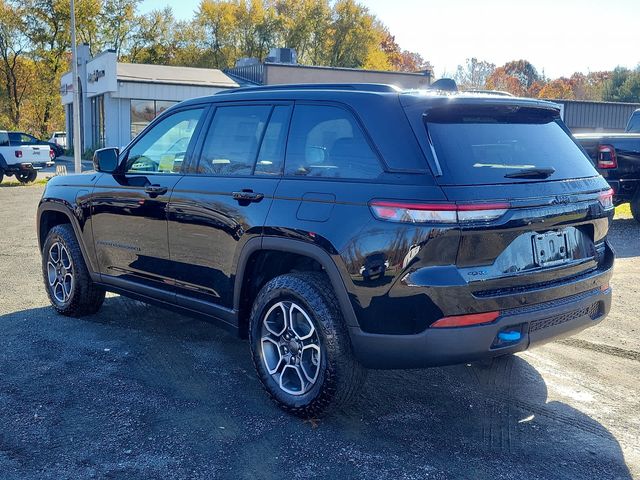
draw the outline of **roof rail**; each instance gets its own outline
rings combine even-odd
[[[217,92],[217,94],[222,94],[246,92],[289,90],[348,90],[389,93],[396,93],[403,90],[393,85],[369,83],[318,83],[316,84],[284,84],[260,86],[255,86],[243,87]]]

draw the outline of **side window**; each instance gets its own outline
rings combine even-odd
[[[238,106],[218,107],[206,137],[198,167],[198,174],[225,175],[251,175],[257,157],[259,144],[272,107],[263,105],[254,106]]]
[[[15,145],[15,146],[23,144],[21,142],[21,137],[20,133],[14,132],[9,132],[8,134],[10,145]]]
[[[374,153],[352,115],[342,108],[330,106],[297,105],[294,110],[288,141],[285,174],[299,176],[362,179],[376,178],[383,172],[378,158]]]
[[[125,173],[179,173],[189,144],[198,123],[203,114],[204,108],[180,111],[165,118],[144,134],[132,147],[129,151],[125,168]]]
[[[0,132],[0,147],[7,146],[9,146],[9,137],[7,133],[8,132]]]
[[[290,114],[291,110],[291,106],[275,106],[268,123],[263,139],[255,168],[255,175],[280,175],[282,172]]]

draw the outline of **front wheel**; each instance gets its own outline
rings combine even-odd
[[[78,317],[97,312],[105,299],[105,291],[94,284],[91,279],[72,226],[68,224],[62,224],[52,228],[46,238],[42,254],[42,267],[45,286],[52,306],[58,313],[68,316]]]
[[[316,417],[330,409],[346,404],[356,396],[366,376],[366,371],[354,358],[347,330],[333,290],[325,275],[318,273],[305,272],[279,276],[268,282],[261,290],[255,299],[250,319],[250,345],[255,368],[264,387],[276,403],[287,412],[303,417]]]

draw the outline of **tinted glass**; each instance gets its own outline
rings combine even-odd
[[[282,173],[282,167],[284,163],[284,157],[291,107],[287,106],[276,106],[274,108],[264,135],[255,169],[255,174],[264,175],[278,175]]]
[[[9,137],[7,133],[5,132],[0,132],[0,146],[9,146]]]
[[[626,131],[630,133],[640,133],[640,111],[634,112],[631,117],[626,128]]]
[[[22,144],[21,138],[21,134],[16,132],[10,132],[8,133],[9,139],[9,141],[11,145],[18,145]]]
[[[131,138],[135,138],[155,117],[155,104],[153,100],[131,100],[130,114],[131,118]]]
[[[258,151],[258,147],[267,121],[272,108],[271,106],[233,106],[217,108],[203,148],[198,168],[198,173],[217,175],[248,175],[252,174]]]
[[[288,142],[285,174],[299,176],[362,179],[376,178],[382,171],[379,160],[366,140],[359,126],[351,114],[342,108],[329,106],[297,105],[294,110]]]
[[[562,127],[558,119],[545,110],[524,108],[517,110],[511,108],[503,111],[492,109],[479,110],[475,112],[469,110],[434,112],[428,115],[427,128],[443,172],[440,182],[444,184],[487,184],[531,181],[531,178],[505,178],[505,175],[537,168],[556,170],[546,180],[586,177],[597,175],[589,160]]]
[[[134,144],[128,153],[127,162],[125,169],[126,173],[179,173],[188,147],[196,127],[203,113],[203,109],[193,109],[179,112],[166,117],[147,132]]]

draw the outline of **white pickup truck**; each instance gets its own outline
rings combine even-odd
[[[51,147],[45,143],[41,145],[24,145],[12,137],[16,136],[11,132],[0,130],[0,182],[2,182],[3,177],[15,175],[16,179],[22,183],[26,183],[33,182],[37,176],[37,171],[45,167],[54,165],[53,158],[54,156]]]

